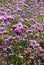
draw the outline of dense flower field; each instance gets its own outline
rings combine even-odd
[[[0,65],[44,65],[44,0],[0,0]]]

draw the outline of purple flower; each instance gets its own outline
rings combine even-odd
[[[24,17],[25,17],[25,13],[22,13],[21,16]]]
[[[25,31],[28,33],[32,33],[34,31],[30,30]]]
[[[5,26],[7,27],[8,26],[11,24],[9,22],[5,21],[3,23],[2,21],[2,26],[6,27]]]
[[[34,18],[32,18],[28,21],[31,22],[36,23],[36,22]]]
[[[10,45],[11,41],[8,40],[10,39],[5,39],[5,44],[9,43]]]
[[[8,58],[8,57],[7,53],[3,53],[4,58]]]
[[[15,64],[11,64],[9,65],[13,65]]]
[[[6,46],[5,48],[3,48],[4,51],[8,51],[7,50]]]
[[[3,21],[5,17],[4,16],[0,16],[0,22],[2,19]]]
[[[39,34],[35,34],[35,36],[33,37],[38,38],[39,36]]]
[[[16,16],[8,15],[6,16],[7,20],[14,20],[14,17]]]
[[[18,49],[22,49],[22,46],[18,46]]]
[[[15,54],[13,53],[9,53],[9,56],[13,56]]]
[[[18,58],[23,59],[23,56],[19,55]]]
[[[6,12],[1,12],[1,13],[3,16],[6,15]]]
[[[4,30],[6,31],[3,31],[3,34],[8,34],[8,31]]]
[[[11,37],[10,35],[6,40],[5,38],[5,43],[11,43],[11,42],[13,39],[12,35]]]
[[[22,30],[17,30],[16,28],[15,32],[17,35],[21,35],[22,34]]]
[[[22,9],[18,8],[17,10],[18,12],[22,12]]]
[[[0,35],[4,33],[2,32],[0,32]]]
[[[5,32],[5,28],[1,27],[0,30],[1,31],[3,32],[4,30]]]
[[[29,22],[29,21],[26,17],[24,20],[25,22]]]
[[[34,56],[32,54],[30,57],[31,60],[34,60]]]
[[[40,13],[40,16],[44,16],[44,14]]]
[[[8,46],[7,45],[7,49],[11,50],[13,47],[12,45]]]

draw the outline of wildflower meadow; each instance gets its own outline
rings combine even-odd
[[[44,65],[44,0],[0,0],[0,65]]]

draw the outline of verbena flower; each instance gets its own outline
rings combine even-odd
[[[44,9],[44,4],[43,0],[32,0],[34,1],[30,0],[10,0],[12,1],[7,0],[3,0],[0,5],[0,64],[3,65],[44,65],[44,11],[43,13]]]
[[[2,21],[2,26],[9,26],[11,24],[8,22],[4,21],[3,23]]]

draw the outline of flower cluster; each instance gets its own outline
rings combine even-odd
[[[0,3],[0,65],[44,65],[44,1],[42,0],[1,0]]]

